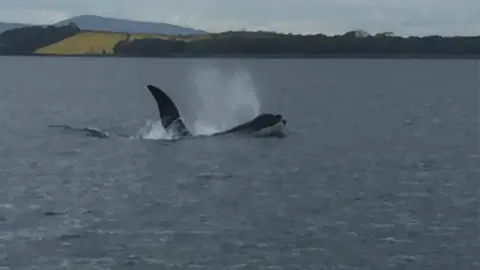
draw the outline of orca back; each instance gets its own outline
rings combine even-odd
[[[286,125],[286,120],[284,120],[282,116],[278,114],[261,114],[250,121],[236,126],[225,131],[214,134],[215,135],[234,133],[241,132],[245,132],[250,133],[259,131],[265,128],[273,126],[280,122],[284,125]]]

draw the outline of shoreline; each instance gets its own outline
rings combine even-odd
[[[0,57],[36,57],[81,58],[202,58],[207,59],[211,58],[226,59],[463,59],[480,60],[480,54],[464,54],[466,55],[458,54],[310,54],[312,55],[306,54],[176,54],[154,55],[139,54],[135,55],[109,54],[0,54]]]

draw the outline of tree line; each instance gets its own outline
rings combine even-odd
[[[362,56],[389,55],[393,56],[426,55],[480,56],[480,36],[463,36],[447,37],[435,35],[420,37],[415,36],[405,37],[396,36],[389,32],[373,35],[360,31],[351,31],[341,35],[328,36],[323,34],[307,35],[283,34],[268,32],[229,31],[223,33],[183,37],[171,36],[165,39],[159,38],[129,39],[127,33],[127,38],[117,43],[113,49],[115,55],[122,56],[165,56],[176,55],[180,56],[237,55],[277,56],[281,55],[308,56],[323,55],[329,56],[342,55],[358,55]],[[82,30],[76,25],[72,23],[64,26],[34,26],[18,28],[6,31],[0,34],[0,54],[30,55],[40,48],[58,42],[78,33]]]
[[[79,27],[73,23],[63,26],[32,26],[24,27],[8,30],[0,34],[0,54],[11,54],[15,55],[22,54],[26,55],[32,53],[37,49],[57,42],[66,38],[74,35],[81,31]]]
[[[155,56],[178,55],[303,55],[307,56],[312,55],[407,55],[480,55],[480,36],[458,37],[429,36],[421,37],[400,37],[387,33],[383,33],[375,35],[359,36],[355,30],[342,35],[328,36],[322,34],[310,35],[276,34],[268,33],[262,34],[250,32],[228,32],[193,41],[183,40],[167,40],[155,38],[128,40],[121,41],[114,46],[114,54],[121,55]]]

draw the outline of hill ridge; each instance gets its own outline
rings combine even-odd
[[[24,27],[29,25],[27,24],[18,23],[6,22],[0,22],[0,34],[4,32],[12,29]]]
[[[162,22],[153,22],[118,18],[87,14],[88,15],[82,15],[76,16],[50,24],[30,24],[22,23],[0,22],[0,35],[4,32],[12,29],[35,26],[63,26],[72,23],[78,26],[81,30],[98,31],[120,33],[151,34],[174,35],[190,35],[209,34],[206,31],[185,26]]]
[[[208,34],[205,31],[188,27],[162,22],[155,22],[135,20],[119,18],[108,17],[96,15],[80,15],[56,23],[53,25],[59,26],[71,23],[75,23],[81,30],[96,30],[109,32],[136,33],[153,34],[176,35]]]

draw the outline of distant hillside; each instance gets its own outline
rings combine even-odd
[[[29,25],[17,23],[8,23],[0,22],[0,34],[8,30],[9,30],[22,27],[28,26]]]
[[[84,16],[79,16],[56,23],[55,25],[65,25],[71,23],[75,23],[81,30],[91,30],[113,32],[136,33],[147,33],[169,35],[191,35],[206,34],[206,32],[201,30],[164,23],[158,23],[137,21],[122,19],[110,18],[93,15],[82,15]]]
[[[80,32],[80,28],[73,24],[57,27],[51,26],[34,26],[22,27],[8,30],[0,34],[0,54],[22,54],[24,55],[33,53],[37,49],[52,44],[56,43]]]
[[[260,56],[277,57],[282,56],[323,57],[327,56],[338,57],[347,56],[360,57],[443,57],[478,57],[480,53],[480,36],[457,36],[453,37],[431,36],[417,37],[419,36],[401,37],[388,32],[373,35],[350,31],[340,35],[329,36],[322,34],[308,35],[286,34],[267,32],[231,31],[214,34],[210,34],[197,30],[159,23],[148,23],[104,18],[96,16],[81,16],[49,26],[26,26],[8,30],[0,34],[0,54],[22,55],[90,55],[147,56],[233,56],[237,57],[250,56]],[[167,25],[169,30],[159,30]],[[157,30],[148,27],[158,26]],[[172,29],[183,30],[172,32]]]
[[[211,35],[211,38],[205,38],[192,41],[152,39],[147,38],[130,41],[123,40],[114,46],[114,54],[126,56],[167,56],[171,55],[220,56],[228,55],[233,56],[254,56],[252,55],[263,56],[269,55],[275,57],[282,55],[286,56],[293,55],[306,57],[325,56],[344,56],[351,55],[369,57],[387,56],[392,57],[431,56],[466,57],[477,58],[480,54],[480,36],[469,36],[445,37],[437,36],[411,37],[407,38],[380,33],[373,36],[357,35],[357,31],[350,31],[342,35],[328,36],[320,34],[314,35],[302,35],[241,32],[230,32]]]
[[[154,38],[171,39],[168,36],[155,34],[132,34],[109,32],[84,30],[76,34],[53,44],[40,48],[35,51],[36,54],[63,55],[99,54],[112,54],[114,46],[119,42],[127,39],[131,41],[138,39],[148,38],[150,39]]]

